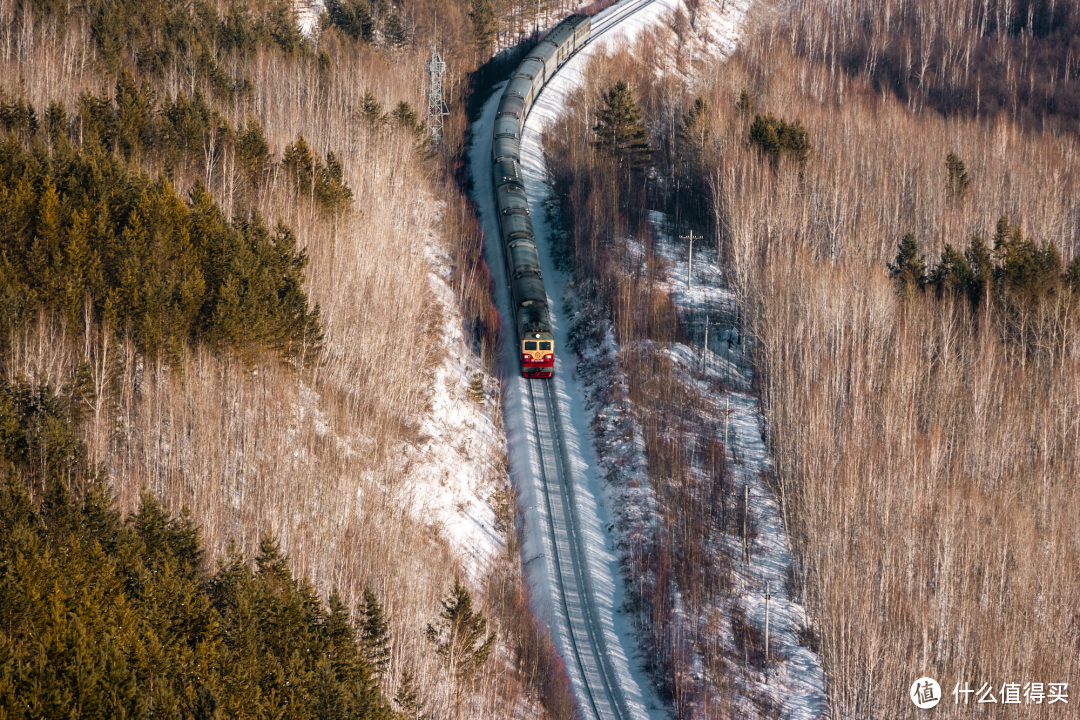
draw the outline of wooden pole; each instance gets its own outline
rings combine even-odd
[[[687,278],[688,290],[690,290],[692,286],[692,261],[693,243],[695,239],[693,229],[688,236],[681,236],[681,239],[689,239],[690,244],[689,247],[688,274]]]
[[[743,544],[744,554],[748,567],[750,566],[750,556],[748,548],[747,529],[747,520],[749,512],[749,484],[745,485],[744,504],[744,513],[743,530],[742,534],[743,538]]]
[[[766,581],[765,607],[766,611],[765,634],[765,647],[766,663],[768,663],[770,659],[769,640],[769,604],[771,597],[769,590],[769,581]]]
[[[707,372],[708,341],[709,327],[709,316],[707,315],[706,319],[703,355],[703,377]]]

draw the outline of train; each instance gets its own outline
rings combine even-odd
[[[545,85],[573,53],[588,41],[591,31],[591,16],[576,13],[562,21],[545,36],[519,65],[507,84],[498,104],[492,141],[492,158],[496,204],[521,360],[522,373],[525,378],[551,378],[554,370],[554,343],[549,310],[529,208],[520,170],[520,139],[526,118],[535,100]]]

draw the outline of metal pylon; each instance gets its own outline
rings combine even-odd
[[[426,69],[429,75],[427,123],[430,131],[433,150],[440,151],[443,137],[444,116],[448,115],[448,109],[443,99],[442,86],[442,77],[446,69],[446,64],[438,53],[437,46],[433,44],[431,59],[426,64]]]

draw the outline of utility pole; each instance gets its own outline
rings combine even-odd
[[[707,372],[708,343],[709,325],[709,315],[706,316],[705,332],[703,353],[702,372],[704,377]]]
[[[689,239],[690,243],[689,248],[688,273],[687,277],[688,291],[691,289],[692,265],[693,242],[695,238],[693,230],[691,230],[689,236],[679,236],[683,239]]]
[[[724,442],[725,454],[728,447],[728,433],[729,417],[738,410],[730,408],[730,398],[725,398],[725,408],[723,411],[725,421],[724,432]]]
[[[765,608],[766,612],[765,627],[765,647],[766,663],[768,663],[770,659],[769,640],[769,604],[771,597],[769,590],[769,581],[766,581]]]
[[[448,110],[443,98],[442,85],[442,77],[446,70],[446,64],[442,59],[437,49],[437,14],[436,16],[436,33],[433,45],[431,58],[426,64],[426,69],[429,75],[427,123],[430,131],[433,150],[439,153],[442,144],[444,123],[443,118],[448,115]]]
[[[743,531],[743,544],[744,556],[749,570],[750,564],[750,557],[747,534],[747,523],[749,512],[749,484],[745,485],[744,506]]]

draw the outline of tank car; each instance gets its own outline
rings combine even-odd
[[[578,14],[569,17],[549,32],[520,64],[508,82],[499,101],[492,140],[493,175],[503,254],[505,259],[523,375],[527,377],[552,377],[554,365],[554,343],[547,300],[527,198],[520,172],[520,137],[527,115],[548,80],[567,59],[589,39],[592,18]]]

